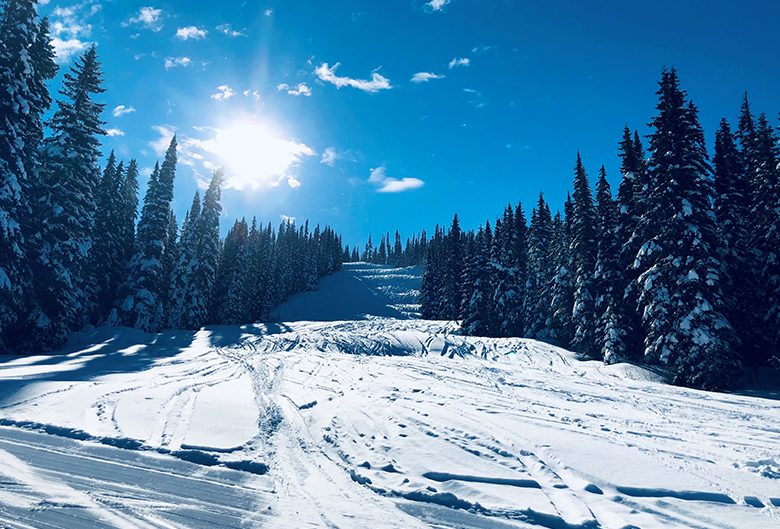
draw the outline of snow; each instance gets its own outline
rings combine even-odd
[[[780,528],[780,407],[776,401],[755,396],[710,393],[664,385],[663,375],[638,366],[578,360],[571,352],[531,340],[462,337],[455,322],[415,320],[420,269],[353,264],[321,281],[319,290],[300,294],[274,310],[275,323],[209,327],[196,332],[143,333],[135,330],[103,328],[76,336],[66,349],[55,354],[12,358],[0,363],[0,527],[336,527],[611,528]]]

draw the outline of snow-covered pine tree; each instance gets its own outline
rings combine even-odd
[[[551,297],[550,286],[555,273],[551,251],[551,247],[553,239],[553,229],[550,209],[541,193],[536,206],[532,211],[531,220],[528,235],[528,279],[524,307],[524,311],[527,317],[527,327],[522,335],[533,338],[542,339],[546,336],[546,325],[551,303]]]
[[[467,303],[464,303],[465,309],[461,326],[461,330],[463,334],[475,336],[492,336],[497,326],[494,320],[492,296],[494,289],[492,282],[491,250],[493,239],[489,223],[484,228],[480,228],[476,235],[474,243],[474,251],[468,264],[469,273],[474,279],[472,289]]]
[[[119,323],[155,333],[162,327],[163,319],[165,281],[164,258],[170,220],[170,205],[172,198],[177,158],[176,153],[177,143],[174,135],[167,150],[162,166],[156,165],[149,182],[137,230],[134,253],[130,261],[127,280],[121,289],[118,311]]]
[[[163,318],[166,313],[167,307],[167,303],[170,298],[173,273],[178,257],[179,247],[178,242],[178,225],[175,213],[172,208],[169,210],[165,241],[165,250],[162,257],[162,285],[160,291],[160,298],[163,302]]]
[[[102,93],[102,76],[94,44],[80,57],[65,75],[57,110],[48,124],[52,134],[42,143],[41,156],[42,166],[35,184],[34,218],[36,235],[32,241],[34,258],[35,296],[39,306],[31,314],[29,324],[31,348],[48,348],[64,340],[68,332],[84,324],[88,316],[87,293],[87,258],[92,247],[96,212],[95,191],[99,182],[100,136],[105,133],[101,116],[104,105],[93,100],[94,96]]]
[[[52,101],[45,83],[56,74],[57,68],[53,60],[54,55],[49,39],[47,19],[37,22],[36,2],[32,0],[9,0],[4,3],[0,21],[0,94],[0,353],[7,352],[16,344],[26,330],[25,316],[31,309],[31,297],[33,290],[32,272],[29,265],[30,251],[25,237],[35,226],[30,226],[31,212],[31,188],[39,170],[38,148],[43,135],[41,116],[49,107]]]
[[[646,238],[641,232],[644,226],[640,221],[648,207],[647,201],[650,185],[643,148],[638,134],[635,130],[632,140],[631,131],[625,126],[620,146],[621,166],[620,170],[622,178],[618,191],[617,201],[618,213],[617,237],[620,244],[619,253],[619,270],[623,273],[621,288],[622,298],[616,298],[615,313],[625,331],[626,352],[628,359],[641,360],[644,347],[641,321],[638,311],[638,271],[634,264],[640,249]]]
[[[496,336],[519,336],[523,329],[522,312],[522,296],[520,288],[520,277],[517,252],[518,248],[517,236],[520,236],[515,218],[515,213],[511,205],[507,205],[499,222],[497,221],[494,236],[494,256],[490,262],[493,272],[495,289],[493,295],[493,310],[496,327],[495,332]]]
[[[572,319],[574,334],[571,344],[575,350],[591,357],[598,357],[601,350],[601,341],[597,334],[597,318],[595,314],[595,292],[593,276],[597,256],[596,225],[596,216],[590,184],[579,153],[578,152],[575,168],[573,199],[573,214],[571,224],[571,251],[574,268],[574,303],[572,311]]]
[[[445,259],[446,258],[444,236],[441,228],[437,225],[427,250],[426,265],[423,274],[419,300],[421,308],[421,316],[425,319],[443,319],[443,306],[442,285],[444,273]]]
[[[572,239],[573,203],[569,195],[564,206],[565,220],[558,211],[552,221],[552,241],[550,251],[553,269],[553,276],[549,286],[550,294],[550,305],[546,312],[547,318],[543,332],[540,336],[545,340],[565,348],[569,348],[574,335],[572,315],[574,300],[574,276],[575,268],[573,260]]]
[[[249,242],[249,227],[245,218],[236,221],[226,236],[222,249],[214,292],[214,322],[225,324],[237,324],[249,321],[249,309],[248,305],[250,284],[245,279],[246,270],[250,267],[251,249]]]
[[[755,364],[764,352],[768,344],[761,326],[763,314],[759,314],[758,310],[761,306],[757,285],[759,271],[755,265],[756,257],[751,246],[750,227],[750,183],[736,146],[735,138],[727,121],[722,119],[715,137],[715,149],[713,158],[714,176],[714,205],[721,245],[725,307],[724,310],[740,341],[740,348],[745,364]]]
[[[192,275],[192,280],[189,285],[190,289],[186,298],[189,302],[188,313],[183,322],[183,328],[196,329],[208,323],[209,311],[217,268],[220,248],[219,225],[219,219],[221,211],[221,188],[224,178],[223,170],[216,170],[213,175],[209,186],[204,194],[202,210],[194,226],[195,236],[195,252],[190,267]]]
[[[403,257],[403,248],[400,234],[397,229],[395,232],[395,240],[393,250],[393,259],[392,264],[395,266],[401,266]]]
[[[763,364],[771,357],[780,355],[780,289],[780,153],[778,149],[778,139],[765,114],[761,113],[756,121],[756,170],[753,176],[754,202],[755,210],[753,219],[755,223],[754,234],[755,245],[761,252],[761,284],[767,293],[765,307],[762,315],[769,345],[759,352],[760,356],[754,359],[755,363]]]
[[[196,228],[201,212],[201,205],[200,192],[196,190],[189,210],[185,216],[176,250],[176,259],[170,273],[170,286],[168,290],[168,298],[165,307],[165,325],[170,328],[180,329],[185,327],[191,305],[190,295],[192,288],[193,277],[192,262],[195,257],[197,232]]]
[[[756,121],[754,143],[751,156],[753,164],[751,173],[752,189],[751,229],[753,246],[757,251],[756,255],[760,272],[760,283],[765,294],[761,308],[762,328],[769,342],[758,359],[754,359],[754,363],[765,363],[767,359],[780,354],[780,330],[777,326],[780,321],[780,170],[778,163],[780,156],[777,137],[765,114],[761,113]]]
[[[730,324],[723,314],[718,239],[712,207],[707,153],[696,107],[686,101],[686,93],[680,89],[676,70],[663,70],[658,92],[658,114],[651,123],[649,171],[652,183],[648,202],[649,208],[642,220],[645,233],[654,235],[644,243],[636,262],[642,272],[639,278],[640,299],[646,333],[645,360],[671,366],[675,374],[674,382],[711,390],[727,387],[736,381],[740,372],[740,363],[732,349],[733,332]]]
[[[462,302],[462,295],[460,281],[462,276],[463,264],[463,235],[457,214],[454,214],[450,229],[445,238],[445,257],[441,288],[442,310],[441,319],[453,320],[460,319],[460,309]]]
[[[303,278],[301,286],[301,290],[311,291],[316,289],[320,275],[319,270],[325,270],[329,267],[328,262],[328,252],[324,251],[320,246],[320,239],[321,235],[319,226],[317,226],[314,233],[310,236],[305,237],[303,241]]]
[[[597,338],[601,343],[600,355],[608,365],[626,359],[627,330],[621,320],[625,275],[620,266],[620,253],[621,245],[618,239],[617,224],[617,206],[612,197],[611,189],[606,177],[605,167],[601,166],[596,188],[598,247],[594,278],[594,286],[596,291],[595,310],[594,317],[598,318]]]
[[[93,323],[99,323],[106,318],[116,297],[118,285],[124,271],[125,259],[122,235],[122,186],[125,176],[122,162],[117,167],[115,153],[111,151],[96,193],[96,213],[93,243],[89,257],[89,271],[90,317]]]
[[[124,276],[127,272],[127,266],[133,253],[135,236],[135,224],[137,216],[138,200],[138,168],[136,159],[131,159],[125,172],[120,187],[121,203],[120,210],[121,212],[116,221],[119,225],[119,230],[122,249],[122,266],[121,271]]]

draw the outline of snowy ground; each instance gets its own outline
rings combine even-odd
[[[417,321],[413,291],[419,283],[419,270],[353,265],[324,280],[318,292],[300,294],[274,312],[282,323],[147,335],[132,330],[101,329],[81,336],[67,349],[55,355],[7,359],[0,363],[0,527],[300,527],[629,528],[780,528],[780,403],[774,400],[687,390],[661,384],[652,372],[630,366],[577,361],[572,353],[530,340],[465,338],[457,335],[453,323]]]

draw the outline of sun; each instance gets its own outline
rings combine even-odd
[[[212,163],[225,169],[227,179],[225,186],[236,189],[255,189],[275,186],[285,181],[292,187],[298,187],[301,182],[290,173],[291,168],[299,164],[304,157],[312,156],[317,154],[305,144],[285,137],[282,131],[270,121],[262,121],[249,116],[243,116],[231,121],[223,127],[214,129],[214,136],[201,144],[202,149],[216,158]]]

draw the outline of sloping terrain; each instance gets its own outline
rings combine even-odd
[[[780,407],[775,400],[683,389],[662,384],[653,372],[633,366],[578,361],[573,353],[531,340],[461,337],[453,323],[418,320],[414,300],[420,271],[355,264],[322,281],[319,291],[300,294],[275,310],[276,323],[148,335],[127,329],[102,329],[76,337],[68,349],[51,355],[7,359],[0,364],[0,527],[381,527],[710,528],[780,528]]]

